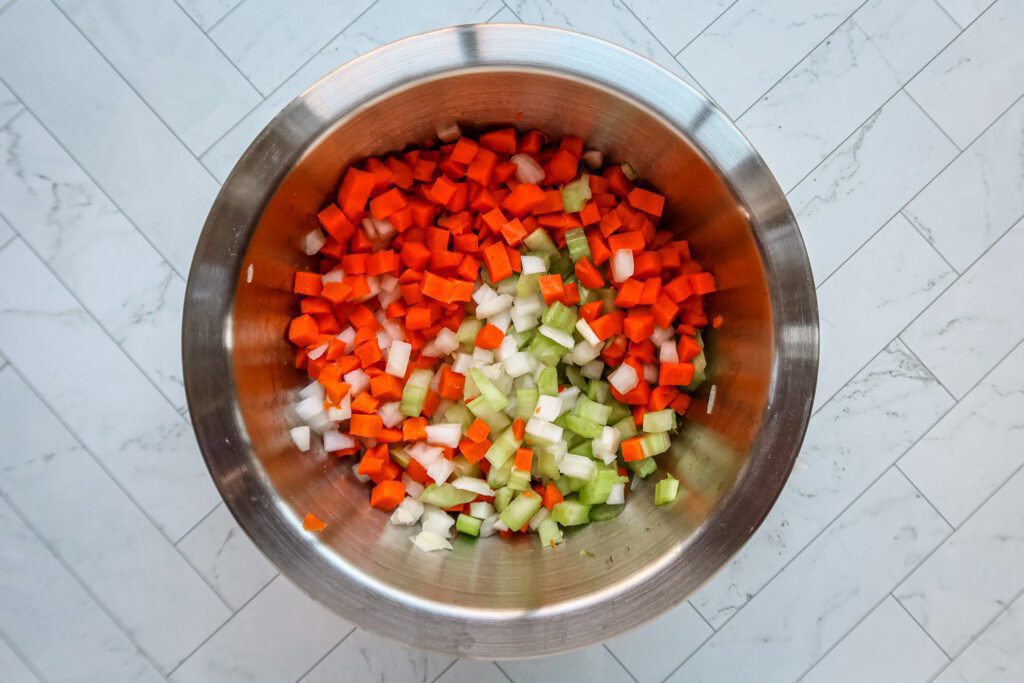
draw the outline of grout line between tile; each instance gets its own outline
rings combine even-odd
[[[45,130],[50,137],[68,156],[97,189],[114,207],[136,231],[142,238],[179,278],[184,284],[187,280],[172,262],[155,244],[150,238],[129,216],[104,188],[92,174],[41,119],[35,115],[29,106],[23,102],[24,109],[4,125],[8,126],[17,118],[23,114],[28,114]],[[0,84],[9,85],[0,76]]]
[[[100,469],[110,480],[126,497],[169,545],[175,550],[196,573],[199,578],[204,582],[230,612],[234,611],[200,572],[196,571],[189,560],[177,546],[175,541],[152,518],[136,499],[97,456],[92,448],[86,445],[76,432],[64,419],[20,369],[13,360],[8,359],[8,366],[21,380],[44,406],[57,422],[63,426],[79,446],[87,453]]]
[[[946,9],[939,0],[933,0],[934,4],[953,22],[953,24],[957,26],[960,33],[965,29]]]
[[[43,682],[48,680],[35,666],[26,655],[22,652],[2,629],[0,629],[0,642],[3,642],[13,653],[18,660],[35,676],[38,681]]]
[[[109,609],[105,604],[82,579],[74,569],[31,522],[29,518],[12,502],[7,494],[0,490],[0,498],[6,502],[22,522],[51,555],[79,585],[79,586],[111,620],[121,631],[124,636],[151,665],[158,672],[162,674],[163,670],[150,655],[140,644],[120,620]],[[10,368],[15,369],[13,363]]]
[[[149,101],[140,94],[134,86],[94,43],[59,5],[53,0],[49,3],[55,8],[105,63],[109,66],[125,85],[164,126],[168,131],[197,162],[216,184],[220,188],[221,182],[201,162],[198,155],[184,141],[155,108],[151,105]]]
[[[350,631],[343,636],[335,645],[331,647],[309,667],[298,676],[295,680],[296,683],[300,681],[319,665],[324,660],[347,640],[359,627],[353,627]]]
[[[1013,597],[1008,600],[1004,606],[975,633],[947,664],[929,679],[929,683],[936,680],[938,676],[956,661],[968,648],[988,631],[1014,604],[1018,600],[1024,595],[1024,586]]]
[[[502,1],[501,7],[490,16],[485,22],[491,22],[499,14],[504,10],[509,8]]]
[[[515,683],[514,679],[501,667],[497,661],[493,661],[494,666],[511,682],[509,683]]]
[[[506,0],[502,0],[502,5],[506,8],[522,23],[522,19],[516,11],[510,6]]]
[[[181,537],[173,544],[176,546],[181,543],[194,531],[208,519],[219,508],[226,503],[222,500],[216,505],[191,527],[181,535]]]
[[[947,665],[952,659],[942,646],[938,642],[918,620],[890,590],[889,595],[894,601],[928,638],[947,659]],[[944,539],[942,545],[946,544]]]
[[[195,20],[181,5],[179,0],[171,0],[201,34],[225,59],[231,66],[248,84],[262,101],[264,98],[262,93],[249,78],[227,54],[221,49],[220,45],[209,36]]]
[[[738,2],[738,0],[734,0],[720,12],[692,38],[681,48],[672,55],[678,59],[678,56],[693,43],[698,39],[712,26],[727,12]],[[685,69],[685,66],[680,63]]]
[[[459,658],[455,658],[452,662],[441,671],[438,675],[431,679],[431,683],[436,683],[452,668],[460,661]]]
[[[194,655],[239,614],[254,600],[276,580],[282,578],[282,574],[277,574],[274,578],[269,581],[240,606],[232,615],[219,626],[194,648],[188,653],[165,675],[168,681],[178,669]]]
[[[907,350],[913,357],[926,371],[933,380],[943,388],[954,403],[959,402],[959,400],[937,376],[932,370],[918,355],[906,341],[902,339],[901,335],[898,335],[896,339],[905,346]]]
[[[864,0],[854,10],[850,12],[844,20],[812,47],[776,81],[755,98],[753,102],[742,111],[734,120],[738,121],[755,106],[768,93],[783,81],[789,75],[809,56],[822,45],[832,38],[841,27],[851,20],[853,16],[863,8],[870,0]]]
[[[602,642],[601,645],[604,649],[612,658],[627,674],[635,683],[640,683],[636,677],[622,661],[611,651],[606,642]]]
[[[292,72],[276,87],[259,102],[242,115],[238,120],[198,154],[197,158],[202,163],[202,157],[209,152],[235,129],[251,114],[263,104],[263,102],[283,87],[285,83],[324,51],[323,50],[346,31],[350,27],[376,5],[378,0],[375,0],[355,17],[350,23],[345,26]],[[214,174],[203,164],[209,173]]]
[[[897,215],[902,216],[911,226],[914,230],[925,242],[929,247],[946,265],[950,270],[959,276],[963,274],[957,269],[924,233],[914,220],[911,219],[905,212],[906,204],[893,218]],[[924,186],[926,187],[939,176],[935,176]],[[954,160],[959,157],[959,154]]]
[[[946,138],[958,151],[962,152],[963,150],[931,115],[913,96],[906,88],[906,84],[905,84],[900,88],[921,112]],[[947,43],[947,47],[950,43]],[[944,47],[943,52],[946,48]]]
[[[802,672],[796,681],[802,680],[842,642],[851,633],[867,619],[891,594],[891,590],[886,593],[875,603],[834,643],[829,647],[812,663]],[[940,549],[954,532],[950,528],[950,533],[929,552],[922,557],[915,566],[909,569],[895,580],[893,590],[900,585],[919,567]],[[900,472],[900,476],[906,477]],[[893,469],[894,465],[888,469]]]
[[[688,598],[686,602],[690,607],[709,628],[713,635],[717,630],[707,618],[693,605],[692,601]]]
[[[104,333],[108,339],[114,343],[122,353],[180,417],[181,411],[169,396],[155,382],[132,355],[123,347],[123,341],[118,341],[106,326],[80,298],[55,270],[52,266],[24,237],[15,225],[8,220],[17,237],[20,237],[22,242],[58,283]],[[0,209],[0,217],[7,218]]]
[[[244,4],[246,0],[241,0],[233,6],[221,17],[210,26],[210,28],[203,32],[208,34],[213,32],[219,24],[229,17],[239,7]]]

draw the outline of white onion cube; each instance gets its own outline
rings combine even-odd
[[[623,363],[618,368],[608,375],[608,380],[613,387],[619,392],[624,394],[636,387],[639,383],[639,377],[635,369],[627,363]]]
[[[613,278],[616,282],[623,282],[634,274],[634,260],[632,251],[625,249],[621,249],[614,252],[611,258],[611,266]]]
[[[291,429],[289,432],[291,438],[296,447],[301,451],[305,452],[309,450],[310,446],[311,434],[309,426],[300,426]]]
[[[561,415],[562,402],[558,396],[540,395],[533,413],[534,417],[551,423]]]

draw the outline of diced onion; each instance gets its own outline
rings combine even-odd
[[[716,398],[717,390],[717,385],[712,385],[712,386],[709,392],[707,407],[706,411],[708,415],[712,414],[714,407]]]
[[[556,328],[546,325],[541,325],[539,329],[540,334],[548,338],[562,346],[568,349],[572,349],[575,345],[575,341],[571,335]]]
[[[492,514],[484,519],[480,529],[479,536],[482,538],[490,537],[496,533],[495,525],[499,520],[498,514]]]
[[[450,534],[450,530],[456,521],[445,512],[433,506],[424,506],[424,511],[420,519],[423,530],[433,532],[444,538],[448,538]]]
[[[384,426],[388,428],[392,428],[398,426],[404,419],[400,409],[400,403],[396,401],[383,404],[378,408],[378,413],[382,419]]]
[[[406,473],[402,477],[402,481],[405,486],[406,493],[410,496],[417,497],[423,492],[425,486],[413,479]]]
[[[357,396],[368,388],[370,384],[370,378],[359,368],[348,373],[343,376],[344,381],[350,385],[350,396]]]
[[[324,387],[317,381],[313,381],[301,390],[299,392],[299,398],[308,398],[311,396],[316,396],[322,400],[324,395]]]
[[[323,398],[319,396],[314,395],[304,399],[295,405],[295,410],[297,414],[303,421],[307,421],[319,413],[323,412]]]
[[[454,466],[452,462],[443,457],[439,457],[427,470],[428,476],[438,483],[445,483],[454,470]]]
[[[561,440],[563,432],[563,428],[539,418],[531,417],[528,421],[525,428],[526,433],[537,438],[551,443],[555,443]]]
[[[401,378],[404,378],[407,370],[412,348],[410,343],[404,341],[394,340],[389,349],[388,358],[385,370],[387,374]]]
[[[448,540],[437,534],[429,531],[422,531],[410,540],[421,550],[428,552],[443,550],[452,550],[452,545]]]
[[[603,163],[603,153],[598,150],[588,150],[582,155],[581,159],[589,168],[594,169],[599,168]]]
[[[522,183],[527,183],[538,184],[544,179],[545,173],[542,167],[530,156],[526,154],[515,154],[509,160],[517,165],[516,176],[517,180]]]
[[[344,342],[347,347],[351,347],[356,335],[356,331],[350,326],[348,326],[340,333],[335,337],[340,341]]]
[[[324,447],[326,451],[331,452],[351,448],[355,446],[355,442],[352,437],[337,430],[332,429],[327,431],[322,435]]]
[[[485,496],[495,496],[495,491],[488,486],[486,480],[475,477],[458,477],[450,483],[454,488],[476,493]]]
[[[474,292],[472,296],[474,302],[478,305],[485,303],[497,297],[498,295],[491,287],[486,284],[481,284]]]
[[[477,319],[483,319],[492,317],[510,309],[512,305],[513,300],[511,296],[507,294],[502,294],[477,305],[476,314]]]
[[[307,426],[300,426],[291,429],[289,433],[294,444],[299,450],[305,452],[309,450],[311,437],[310,428]]]
[[[304,238],[303,243],[303,252],[311,256],[319,252],[322,247],[326,244],[326,238],[320,230],[316,229],[307,234]]]
[[[562,403],[560,398],[556,396],[540,395],[533,413],[534,417],[549,422],[555,421],[561,413]]]
[[[462,425],[457,423],[440,423],[426,426],[426,439],[429,444],[442,446],[449,448],[457,448],[461,437],[462,429]]]
[[[390,524],[407,526],[417,523],[424,510],[424,505],[414,498],[410,497],[406,497],[395,509],[390,518]]]
[[[639,384],[639,377],[635,369],[627,363],[623,363],[614,371],[608,375],[608,382],[619,392],[624,394],[629,392]]]
[[[339,268],[335,268],[321,276],[322,283],[325,285],[332,282],[341,282],[344,277],[344,271]]]
[[[544,262],[540,257],[529,255],[525,255],[521,257],[521,267],[523,275],[547,273],[547,271]]]
[[[503,362],[505,372],[513,378],[517,378],[527,374],[531,371],[532,367],[529,354],[525,352],[516,352],[510,356]]]
[[[495,509],[491,503],[486,501],[478,501],[470,503],[470,515],[479,519],[485,520],[495,513]]]
[[[367,475],[361,474],[358,472],[359,466],[359,462],[353,464],[351,469],[354,475],[360,482],[364,483],[369,482],[371,478]]]
[[[443,355],[447,355],[457,350],[460,345],[456,338],[456,333],[446,327],[443,327],[437,334],[434,341],[438,349]]]
[[[568,453],[564,457],[559,465],[559,469],[560,473],[568,476],[586,480],[591,480],[596,472],[596,466],[593,460],[585,456]]]
[[[595,360],[585,364],[581,368],[581,374],[588,379],[595,379],[600,380],[603,374],[605,363],[599,360]]]
[[[656,325],[654,331],[651,336],[651,341],[655,346],[659,346],[667,340],[668,340],[673,336],[673,332],[671,328],[666,330],[657,326]]]
[[[643,367],[645,381],[649,383],[657,383],[659,376],[659,370],[654,364],[644,364]]]
[[[437,136],[441,141],[446,143],[453,142],[463,135],[459,125],[453,121],[451,122],[441,123],[436,127]]]
[[[624,496],[625,485],[621,483],[612,484],[612,487],[608,497],[606,503],[610,505],[620,505],[625,503],[625,494]]]
[[[665,341],[660,345],[659,356],[659,363],[675,363],[679,362],[678,351],[676,344],[671,341]]]
[[[623,282],[634,274],[634,260],[632,251],[625,249],[619,249],[613,253],[611,260],[611,266],[613,278],[616,282]]]
[[[592,329],[586,320],[581,318],[577,320],[576,328],[584,339],[593,346],[600,346],[602,341]]]

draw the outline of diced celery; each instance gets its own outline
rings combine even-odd
[[[485,422],[490,426],[492,431],[496,431],[504,429],[511,424],[511,420],[503,413],[491,408],[481,394],[466,404],[468,408],[474,416],[479,418]]]
[[[563,495],[567,495],[578,491],[588,484],[588,480],[574,477],[569,477],[563,475],[555,482],[556,486]]]
[[[690,383],[682,389],[687,392],[695,391],[706,379],[706,359],[703,349],[691,362],[695,365],[695,371]]]
[[[467,407],[462,403],[452,403],[444,412],[444,422],[451,423],[457,423],[462,424],[464,428],[468,428],[473,423],[474,417]]]
[[[592,507],[589,516],[591,522],[600,522],[609,520],[615,518],[621,513],[625,506],[622,504],[615,505],[607,504],[600,504]]]
[[[577,367],[566,365],[564,368],[567,380],[573,385],[581,389],[586,389],[587,385],[587,381]]]
[[[632,417],[630,416],[613,423],[612,426],[619,430],[622,440],[634,437],[638,434]]]
[[[552,480],[557,480],[561,477],[558,469],[556,455],[548,448],[539,448],[537,451],[537,458],[536,458],[538,473],[543,477]]]
[[[390,451],[390,459],[404,469],[407,468],[411,458],[403,448],[392,448]]]
[[[538,528],[538,533],[542,547],[553,547],[563,542],[563,534],[557,523],[549,517],[541,522]]]
[[[617,290],[610,288],[602,288],[598,291],[600,298],[604,304],[603,309],[605,313],[609,313],[618,310],[614,303],[617,296]]]
[[[650,457],[666,452],[669,448],[671,444],[670,438],[668,432],[656,432],[654,433],[647,433],[642,436],[642,443],[645,453]]]
[[[531,342],[528,348],[529,353],[546,365],[553,366],[557,364],[564,354],[568,353],[569,349],[563,347],[549,338],[542,335],[537,335]]]
[[[613,485],[617,483],[625,483],[629,480],[625,477],[620,477],[615,468],[600,469],[596,475],[579,493],[579,501],[584,504],[591,505],[602,504],[606,502],[611,491]]]
[[[589,522],[589,518],[590,506],[572,498],[568,498],[554,505],[551,510],[551,518],[556,522],[562,526],[573,526],[585,524]]]
[[[516,403],[517,417],[527,420],[532,416],[539,397],[539,392],[537,388],[520,388],[516,390]]]
[[[400,411],[402,415],[409,417],[419,416],[423,407],[433,375],[430,370],[422,369],[416,369],[411,374],[404,387],[400,405]]]
[[[609,383],[598,379],[591,379],[586,389],[586,394],[588,398],[595,402],[608,405],[611,396]],[[609,415],[610,417],[611,407],[609,404]]]
[[[554,367],[545,367],[540,372],[538,376],[538,391],[540,395],[557,396],[558,392],[558,382],[557,369]]]
[[[573,333],[578,318],[575,307],[567,306],[558,301],[554,301],[544,312],[541,319],[543,324],[556,328],[571,335]]]
[[[540,509],[542,504],[541,497],[530,489],[519,494],[499,515],[502,522],[511,530],[518,530],[528,523],[533,516]]]
[[[564,429],[566,427],[567,419],[569,414],[567,413],[561,415],[553,421],[553,425],[554,424]]]
[[[520,298],[524,298],[533,294],[539,291],[539,274],[531,273],[532,274],[521,275],[516,282],[515,291],[516,296]]]
[[[486,480],[489,487],[493,489],[499,489],[506,486],[510,477],[513,461],[510,457],[501,467],[491,467]]]
[[[514,467],[513,466],[507,487],[507,488],[517,492],[528,490],[531,480],[531,473],[528,471],[520,470]]]
[[[589,439],[597,438],[601,435],[603,425],[585,417],[572,414],[567,414],[565,422],[565,427],[574,432]]]
[[[566,243],[571,259],[575,262],[584,257],[590,258],[592,254],[585,234],[583,228],[575,228],[565,232]]]
[[[498,411],[503,409],[508,403],[508,396],[502,391],[478,368],[470,368],[470,375],[480,391],[486,402],[493,410]]]
[[[431,484],[425,488],[423,492],[418,496],[418,500],[422,503],[432,505],[444,509],[469,502],[476,498],[477,494],[473,492],[455,488],[450,484],[446,483],[441,485]]]
[[[583,209],[587,202],[592,196],[589,183],[589,174],[583,173],[579,178],[563,186],[561,193],[563,206],[563,210],[567,213],[579,212]]]
[[[636,461],[630,461],[625,463],[627,468],[641,478],[645,478],[654,473],[657,469],[657,464],[655,458],[646,458]]]
[[[470,463],[463,455],[458,455],[450,462],[452,462],[456,476],[463,477],[474,477],[478,478],[482,476],[482,471],[478,463]],[[393,453],[391,458],[394,459]]]
[[[609,400],[601,402],[611,407],[612,411],[609,417],[608,423],[613,424],[625,419],[632,419],[632,412],[627,406],[612,398],[607,399]]]
[[[456,520],[455,526],[457,531],[474,537],[479,536],[482,520],[476,518],[466,514],[460,513]]]
[[[523,243],[533,252],[537,252],[550,255],[557,254],[558,248],[548,235],[546,230],[535,230],[524,238]]]
[[[612,410],[610,406],[603,405],[590,399],[585,396],[580,396],[577,401],[573,410],[573,414],[596,423],[602,426],[606,425]]]
[[[500,513],[506,508],[516,494],[516,492],[506,486],[497,490],[495,494],[494,506],[496,511]]]
[[[679,482],[675,478],[670,475],[665,475],[667,476],[655,485],[654,500],[654,505],[663,505],[671,502],[675,500],[678,492]]]
[[[461,344],[466,344],[473,345],[477,335],[480,330],[484,325],[484,321],[471,317],[465,317],[460,325],[456,334],[456,340]]]
[[[672,430],[676,427],[675,415],[675,411],[671,409],[664,409],[658,411],[648,412],[644,414],[643,421],[643,430],[648,433],[657,432],[667,432]]]
[[[578,455],[582,455],[588,457],[593,457],[593,439],[588,439],[584,437],[580,436],[581,441],[569,449],[569,452]]]
[[[623,162],[620,167],[624,175],[631,181],[636,179],[638,174],[629,162]]]
[[[521,441],[517,440],[514,435],[512,427],[508,427],[493,441],[491,446],[484,455],[493,467],[500,467],[506,463],[514,454],[517,448],[521,445]]]

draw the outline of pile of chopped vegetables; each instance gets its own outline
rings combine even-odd
[[[605,164],[601,151],[585,150],[583,138],[568,136],[553,144],[540,131],[493,130],[473,139],[453,125],[439,131],[440,145],[370,160],[346,170],[335,200],[318,213],[320,227],[304,237],[305,253],[319,256],[319,272],[297,272],[293,283],[301,312],[289,325],[288,338],[297,349],[295,364],[312,378],[294,409],[305,424],[290,431],[297,448],[309,450],[312,431],[320,435],[326,453],[356,458],[355,476],[372,484],[369,505],[391,513],[393,525],[422,525],[412,540],[422,550],[451,549],[452,528],[471,537],[536,532],[545,548],[563,542],[562,528],[615,518],[624,507],[629,473],[637,480],[657,471],[654,456],[666,452],[693,390],[704,380],[705,358],[699,329],[708,325],[703,296],[716,290],[715,278],[692,259],[688,243],[658,228],[666,198],[642,186],[629,164]],[[674,501],[680,483],[668,475],[654,487],[655,505]],[[319,531],[324,524],[310,514],[306,528]]]

